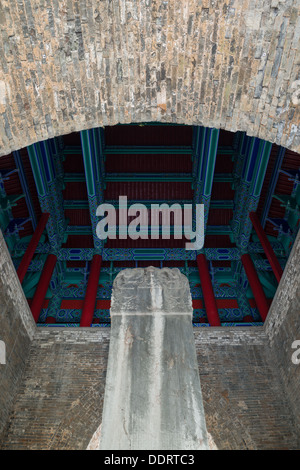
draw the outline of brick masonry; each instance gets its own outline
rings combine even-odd
[[[300,94],[300,79],[299,70],[300,0],[126,0],[101,1],[87,0],[18,1],[2,0],[0,8],[0,156],[34,142],[88,128],[133,122],[156,121],[202,125],[234,131],[240,130],[300,152],[299,106]]]
[[[29,352],[30,344],[34,336],[36,328],[31,313],[15,272],[6,244],[0,230],[0,340],[4,342],[5,346],[5,363],[0,363],[0,440],[6,424],[20,384],[22,379],[25,365]]]
[[[292,361],[292,354],[296,352],[292,347],[294,341],[300,341],[300,230],[298,236],[295,242],[287,265],[273,301],[265,326],[265,330],[276,360],[275,365],[279,374],[285,389],[286,399],[290,402],[296,421],[298,435],[300,436],[300,404],[299,400],[300,392],[300,364],[294,364]]]
[[[88,329],[72,331],[55,328],[38,332],[32,345],[23,380],[7,428],[7,432],[2,442],[2,449],[85,449],[101,422],[109,341],[109,329]],[[280,379],[274,366],[274,357],[269,347],[267,338],[262,328],[256,328],[244,330],[215,328],[209,329],[194,329],[206,420],[211,442],[219,449],[295,449],[299,447],[299,436],[296,431],[295,420]]]
[[[206,332],[198,329],[195,333],[196,346],[207,427],[214,444],[220,450],[232,450],[299,449],[299,436],[296,429],[295,419],[275,366],[275,358],[270,349],[263,328],[254,328],[250,331],[214,328],[214,331]]]
[[[221,0],[165,0],[118,1],[100,2],[94,0],[38,2],[2,0],[0,7],[0,156],[37,141],[83,129],[129,122],[156,121],[202,125],[234,131],[240,130],[300,152],[299,111],[300,89],[299,61],[300,57],[300,0]],[[110,330],[37,330],[35,326],[2,237],[0,243],[0,339],[6,342],[7,364],[0,364],[0,440],[2,449],[84,449],[101,422]],[[264,327],[244,330],[207,328],[194,330],[208,431],[217,448],[236,449],[299,448],[299,382],[300,366],[291,362],[291,343],[300,337],[299,306],[300,290],[300,243],[298,238]]]
[[[8,432],[2,442],[2,449],[31,449],[35,450],[62,449],[86,449],[91,438],[101,422],[109,341],[109,329],[72,331],[55,328],[55,331],[39,331],[32,345],[23,381],[19,389],[18,397],[11,415]]]
[[[1,287],[0,291],[1,309],[1,333],[7,345],[8,360],[6,365],[1,365],[0,399],[1,403],[1,424],[0,449],[85,449],[101,422],[110,332],[108,328],[61,329],[56,327],[47,329],[36,328],[32,319],[3,239],[1,239],[0,261],[1,265]],[[300,234],[292,252],[264,328],[195,328],[194,332],[207,425],[211,444],[218,449],[298,449],[300,444],[299,419],[299,375],[300,365],[294,365],[291,360],[291,343],[299,338],[299,270]]]

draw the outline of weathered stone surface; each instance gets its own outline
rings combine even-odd
[[[208,449],[208,443],[193,333],[191,320],[192,312],[191,296],[186,277],[177,270],[150,268],[126,270],[118,275],[113,285],[112,302],[112,323],[100,442],[100,449],[107,450],[187,450]]]
[[[26,299],[22,290],[1,231],[0,232],[0,340],[4,342],[5,346],[5,363],[0,363],[0,385],[1,389],[0,398],[0,441],[5,428],[21,382],[24,371],[25,364],[28,358],[29,354],[30,345],[35,333],[36,327],[34,322]]]
[[[161,311],[164,314],[183,314],[192,316],[193,310],[188,279],[176,268],[172,269],[166,268],[161,269],[150,267],[146,269],[141,268],[131,269],[127,269],[118,274],[114,282],[112,299],[110,312],[111,316],[120,315],[135,315],[156,314]]]
[[[93,434],[101,422],[110,332],[108,328],[85,328],[72,330],[53,327],[49,329],[39,329],[31,345],[30,354],[25,366],[23,379],[19,387],[12,414],[8,420],[6,432],[0,443],[0,449],[19,450],[75,450],[86,449]]]
[[[201,125],[234,131],[240,130],[300,152],[299,110],[299,66],[300,10],[299,0],[276,1],[224,0],[209,1],[189,0],[126,0],[91,2],[84,0],[43,2],[36,0],[21,2],[2,0],[0,14],[0,156],[34,142],[84,129],[130,122],[157,121]]]
[[[102,410],[110,333],[110,329],[104,328],[63,329],[59,328],[37,329],[34,324],[3,239],[0,241],[0,336],[7,344],[7,364],[0,364],[0,422],[3,433],[0,437],[1,449],[85,449],[102,420]],[[299,237],[296,241],[264,328],[194,328],[194,334],[209,441],[219,449],[299,449],[299,383],[300,366],[291,361],[293,340],[300,340],[299,301]],[[190,317],[179,315],[178,321]],[[122,318],[115,315],[114,320]]]
[[[274,353],[274,367],[276,367],[283,385],[287,400],[292,408],[295,419],[295,430],[300,437],[300,405],[299,401],[300,385],[300,364],[293,363],[292,359],[292,355],[295,351],[293,348],[294,341],[300,340],[300,230],[292,250],[285,270],[274,298],[265,324],[265,330],[272,349]]]

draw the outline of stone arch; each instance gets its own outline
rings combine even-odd
[[[66,1],[40,2],[34,0],[24,3],[5,0],[0,5],[1,54],[0,84],[0,154],[4,155],[34,142],[84,129],[121,123],[157,121],[201,125],[235,131],[240,130],[299,152],[300,148],[299,113],[299,4],[296,0],[250,2],[235,0],[177,0],[107,1],[85,0],[73,2],[71,7]]]

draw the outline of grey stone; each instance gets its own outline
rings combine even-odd
[[[150,450],[187,450],[208,449],[208,443],[192,325],[192,305],[187,278],[177,269],[161,269],[151,267],[144,269],[123,270],[116,278],[113,288],[111,313],[112,317],[111,334],[100,443],[100,449],[129,450],[137,449]]]

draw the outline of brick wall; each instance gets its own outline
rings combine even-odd
[[[29,354],[30,344],[34,336],[36,328],[24,294],[20,287],[19,281],[15,272],[6,244],[0,230],[0,340],[4,342],[5,346],[5,364],[0,363],[0,438],[5,429],[23,374],[26,361]]]
[[[0,441],[2,449],[85,449],[101,422],[110,329],[105,328],[83,329],[36,328],[15,272],[4,241],[1,235],[0,244],[0,339],[6,342],[7,364],[0,364]],[[194,330],[207,425],[211,440],[218,449],[299,449],[299,383],[300,365],[293,364],[291,360],[293,340],[300,339],[299,303],[300,265],[300,233],[296,241],[264,327],[258,328],[198,328]]]
[[[275,359],[269,347],[263,328],[239,329],[218,329],[208,332],[198,328],[195,335],[196,347],[199,364],[200,379],[202,388],[207,427],[209,433],[216,447],[221,450],[228,450],[299,449],[300,435],[297,431],[295,424],[295,417],[288,401],[275,365]]]
[[[1,304],[0,333],[7,346],[7,364],[0,366],[0,423],[1,427],[0,444],[1,449],[85,449],[101,422],[110,329],[106,328],[80,329],[36,328],[21,289],[2,237],[0,243],[0,300]],[[291,343],[299,337],[299,299],[300,233],[294,247],[264,327],[250,328],[194,328],[195,340],[208,430],[212,444],[219,449],[299,449],[299,376],[300,366],[291,362]]]
[[[37,0],[18,2],[3,0],[0,6],[0,155],[4,155],[31,143],[83,129],[128,122],[156,121],[203,125],[233,131],[240,130],[300,152],[299,116],[300,82],[299,78],[300,36],[299,2],[295,0],[167,0],[135,0],[91,1],[85,0],[41,2]]]
[[[27,364],[24,377],[8,426],[8,432],[2,442],[2,449],[40,449],[44,450],[53,449],[85,449],[94,433],[101,422],[109,341],[109,329],[96,329],[76,331],[56,329],[38,332],[31,348],[30,358]]]
[[[2,449],[85,449],[101,422],[109,339],[109,329],[62,330],[52,329],[39,332],[32,345],[30,357],[9,424],[7,433],[2,443]],[[220,449],[295,449],[299,444],[294,425],[294,418],[282,386],[273,364],[273,357],[267,343],[267,338],[262,328],[244,329],[198,329],[194,329],[207,425],[211,442]]]
[[[286,396],[292,408],[296,421],[298,435],[300,435],[300,364],[294,364],[292,360],[292,354],[297,351],[292,348],[293,341],[300,340],[300,230],[298,236],[295,242],[288,261],[287,267],[285,270],[273,301],[265,326],[265,330],[269,340],[276,361],[275,366],[282,381]]]

